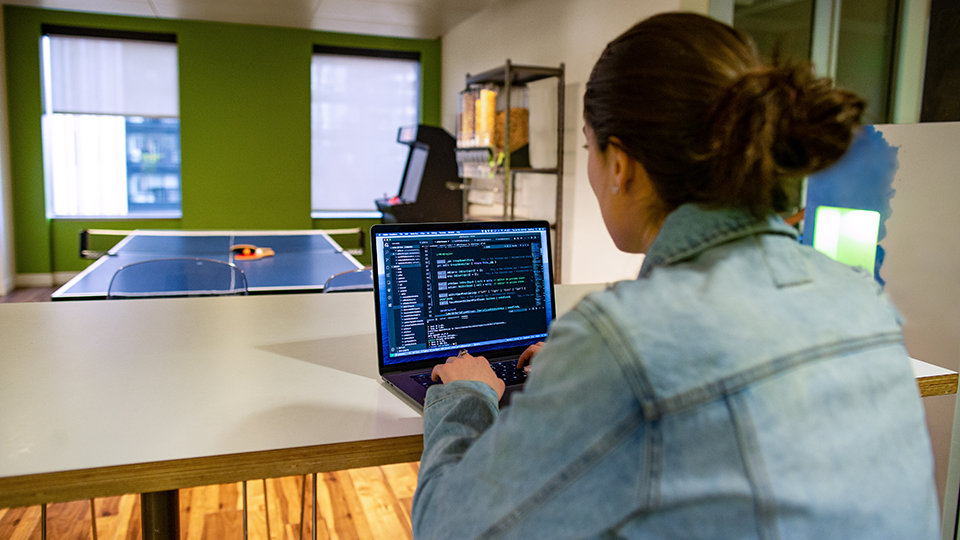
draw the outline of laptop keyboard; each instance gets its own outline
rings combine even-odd
[[[522,370],[516,369],[516,360],[506,360],[508,361],[494,362],[490,364],[496,375],[505,382],[507,386],[524,383],[527,374]],[[417,383],[426,388],[435,384],[440,384],[440,382],[431,380],[431,374],[430,372],[411,376]]]

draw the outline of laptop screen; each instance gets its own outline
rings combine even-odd
[[[549,225],[544,221],[520,222],[375,225],[372,229],[377,320],[381,367],[407,368],[411,364],[444,358],[465,349],[475,354],[528,345],[544,339],[555,314],[551,268]]]

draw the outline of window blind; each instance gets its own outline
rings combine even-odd
[[[124,39],[55,35],[46,35],[50,87],[47,91],[47,113],[88,114],[132,116],[179,117],[177,43]]]
[[[399,127],[417,123],[420,94],[420,68],[418,59],[367,56],[356,54],[314,53],[311,67],[312,107],[312,209],[316,212],[377,213],[374,200],[385,195],[395,195],[400,183],[409,147],[396,141]]]

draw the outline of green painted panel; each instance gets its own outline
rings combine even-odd
[[[306,34],[300,34],[276,28],[197,23],[189,23],[179,33],[180,61],[183,224],[187,228],[310,228],[310,43]]]
[[[420,51],[423,80],[421,122],[432,125],[440,125],[441,40],[421,40],[344,34],[262,26],[114,16],[3,6],[6,52],[16,259],[18,273],[39,273],[80,269],[85,263],[75,257],[78,230],[85,227],[126,228],[251,229],[325,228],[340,227],[310,219],[310,60],[313,44]],[[50,220],[46,218],[40,131],[41,103],[39,60],[40,26],[45,23],[99,28],[176,33],[179,46],[183,215],[181,220],[137,221]]]
[[[42,112],[40,99],[41,83],[39,60],[39,24],[28,10],[12,6],[3,6],[8,100],[8,116],[11,152],[10,157],[13,217],[16,269],[18,273],[51,271],[50,236],[45,215],[42,162],[40,158],[41,141],[40,118]]]

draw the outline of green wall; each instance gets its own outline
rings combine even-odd
[[[413,51],[421,52],[421,123],[440,126],[440,40],[420,40],[344,34],[275,27],[102,15],[4,6],[16,269],[19,274],[80,270],[89,262],[78,258],[78,231],[84,228],[298,229],[370,226],[372,220],[312,220],[310,214],[310,61],[314,44]],[[176,33],[178,40],[180,89],[182,216],[180,220],[53,220],[46,218],[41,139],[41,87],[39,43],[42,23],[124,30]]]

